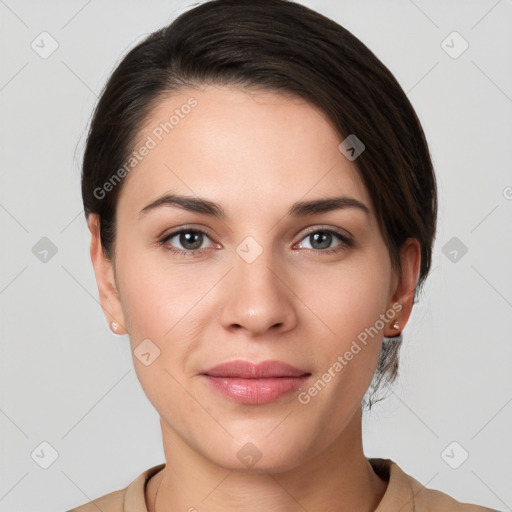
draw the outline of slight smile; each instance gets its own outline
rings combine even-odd
[[[269,360],[256,364],[241,360],[237,360],[216,365],[200,374],[205,377],[211,388],[231,400],[242,404],[253,405],[258,405],[270,403],[276,401],[280,398],[293,392],[300,388],[311,374],[281,361]]]

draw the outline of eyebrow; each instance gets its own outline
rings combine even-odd
[[[218,204],[209,200],[192,196],[186,196],[174,194],[167,194],[157,199],[146,206],[139,212],[139,216],[161,207],[168,206],[174,206],[189,211],[203,214],[222,219],[226,219],[226,214],[223,208]],[[356,208],[370,215],[370,209],[363,203],[355,198],[341,196],[335,197],[302,201],[293,204],[286,213],[292,217],[296,217],[324,213],[339,209]]]

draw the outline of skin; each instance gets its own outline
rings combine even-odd
[[[373,511],[386,491],[386,483],[375,474],[363,453],[360,405],[376,367],[383,334],[393,336],[398,333],[390,325],[397,319],[402,330],[410,315],[419,270],[420,252],[418,241],[409,238],[401,249],[401,274],[394,270],[368,194],[354,165],[337,150],[342,139],[322,112],[302,100],[274,93],[208,86],[200,89],[185,89],[157,103],[138,139],[143,142],[153,129],[193,95],[198,104],[126,177],[118,202],[114,262],[105,257],[99,240],[97,215],[90,215],[91,255],[103,309],[108,320],[120,324],[119,334],[129,333],[132,351],[147,337],[160,349],[160,355],[147,367],[134,355],[135,370],[146,395],[160,415],[166,467],[149,481],[145,492],[149,511],[157,510],[260,511]],[[268,405],[235,404],[211,389],[199,373],[216,364],[237,359],[258,362],[275,358],[312,373],[307,386],[319,379],[360,334],[396,303],[403,305],[401,311],[305,406],[294,392]],[[227,214],[225,220],[167,205],[139,215],[144,207],[167,192],[204,198],[220,204]],[[369,214],[354,207],[295,218],[286,213],[294,202],[337,196],[354,198],[368,206]],[[184,226],[208,232],[193,256],[172,254],[159,239]],[[341,249],[330,255],[307,234],[324,229],[340,232],[354,241],[350,248],[334,235],[329,248]],[[248,235],[255,239],[264,252],[249,264],[235,250]],[[245,467],[236,455],[248,441],[257,447],[262,457],[253,467]],[[165,243],[187,251],[177,235]]]

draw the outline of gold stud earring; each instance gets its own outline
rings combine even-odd
[[[111,330],[116,333],[118,328],[118,326],[117,322],[113,321],[112,321],[110,325],[111,326]]]
[[[397,321],[395,321],[392,326],[393,329],[398,330],[400,327],[399,322]]]

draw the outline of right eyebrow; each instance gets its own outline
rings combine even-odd
[[[177,206],[183,209],[194,212],[212,216],[223,219],[227,217],[222,207],[218,204],[208,200],[192,196],[186,196],[174,194],[165,194],[144,207],[139,213],[140,216],[147,213],[150,211],[160,207],[169,206]]]

